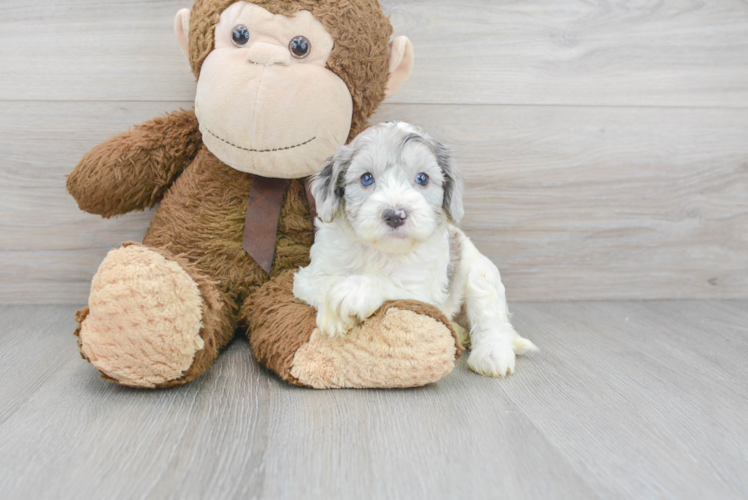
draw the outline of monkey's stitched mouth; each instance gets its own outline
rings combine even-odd
[[[316,136],[308,140],[298,144],[284,147],[269,149],[254,149],[242,147],[234,144],[220,137],[211,131],[206,127],[205,130],[211,135],[217,139],[231,146],[244,151],[251,152],[257,152],[259,153],[280,151],[293,149],[307,144],[311,142],[316,139]]]

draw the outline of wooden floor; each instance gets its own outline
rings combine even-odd
[[[257,365],[244,338],[237,339],[208,374],[188,386],[174,390],[145,391],[122,388],[98,379],[93,369],[79,357],[73,335],[73,306],[0,306],[0,453],[0,498],[268,498],[512,498],[633,498],[726,499],[748,497],[748,301],[666,301],[662,302],[606,302],[514,303],[516,328],[541,346],[542,352],[519,359],[517,374],[504,380],[479,377],[468,370],[463,357],[454,373],[436,384],[417,390],[368,391],[348,390],[315,391],[288,386]]]

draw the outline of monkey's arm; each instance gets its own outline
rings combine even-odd
[[[105,218],[151,207],[157,203],[171,184],[196,156],[202,142],[198,124],[194,111],[180,110],[145,122],[96,146],[83,157],[68,178],[67,189],[76,200],[80,208],[87,212],[101,215]]]

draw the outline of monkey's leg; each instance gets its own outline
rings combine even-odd
[[[82,356],[98,369],[105,379],[127,386],[151,388],[181,385],[198,377],[213,363],[219,351],[232,337],[236,323],[236,306],[219,290],[209,278],[200,273],[185,259],[163,250],[127,242],[120,248],[109,252],[93,279],[88,307],[82,309],[75,315],[80,325],[76,331]]]
[[[293,384],[318,388],[367,388],[418,387],[436,381],[451,371],[462,350],[449,320],[435,307],[415,301],[391,301],[386,303],[373,315],[342,338],[333,340],[317,331],[314,309],[294,298],[292,293],[293,271],[288,271],[266,284],[245,302],[240,314],[249,326],[250,343],[255,356],[283,379]]]

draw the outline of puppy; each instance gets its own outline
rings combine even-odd
[[[387,300],[414,299],[434,305],[453,321],[457,320],[468,331],[471,348],[468,364],[478,374],[503,377],[514,372],[515,356],[536,348],[532,342],[519,336],[510,323],[504,288],[497,267],[479,251],[457,226],[463,214],[463,179],[446,148],[418,128],[402,122],[389,122],[369,128],[327,161],[312,180],[311,189],[317,204],[318,215],[315,242],[311,249],[311,264],[295,275],[293,291],[296,297],[317,309],[317,326],[323,334],[338,338],[372,314]]]

